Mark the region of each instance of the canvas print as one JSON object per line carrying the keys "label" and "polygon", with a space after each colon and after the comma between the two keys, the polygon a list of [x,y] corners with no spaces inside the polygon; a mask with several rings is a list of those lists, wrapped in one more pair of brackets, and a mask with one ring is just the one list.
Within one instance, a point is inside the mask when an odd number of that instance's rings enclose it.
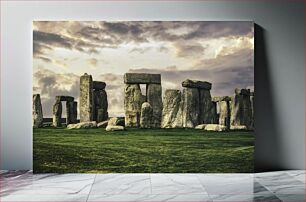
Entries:
{"label": "canvas print", "polygon": [[247,21],[33,21],[33,168],[35,173],[225,173],[253,172],[254,166],[254,23]]}

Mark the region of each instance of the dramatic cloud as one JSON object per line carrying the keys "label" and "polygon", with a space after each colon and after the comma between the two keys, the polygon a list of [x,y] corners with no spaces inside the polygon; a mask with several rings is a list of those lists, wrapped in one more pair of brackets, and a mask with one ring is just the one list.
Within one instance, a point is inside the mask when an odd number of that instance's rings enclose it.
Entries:
{"label": "dramatic cloud", "polygon": [[40,66],[40,70],[34,73],[34,80],[35,82],[33,88],[33,93],[37,93],[41,94],[43,109],[44,114],[47,118],[52,116],[52,108],[55,101],[55,96],[62,95],[66,95],[73,96],[77,102],[78,101],[79,95],[79,76],[75,75],[71,73],[63,74],[58,74],[52,71],[46,69]]}
{"label": "dramatic cloud", "polygon": [[123,106],[124,92],[123,75],[127,72],[150,73],[158,73],[162,75],[162,85],[163,91],[168,88],[182,89],[181,82],[186,79],[206,80],[212,83],[212,96],[232,95],[235,88],[254,88],[254,30],[252,22],[222,22],[182,21],[87,21],[38,21],[33,23],[33,62],[34,81],[33,92],[41,94],[45,117],[51,116],[55,95],[72,95],[77,101],[79,96],[79,77],[85,73],[91,74],[94,80],[107,82],[106,90],[108,95],[109,111],[110,116],[124,116]]}

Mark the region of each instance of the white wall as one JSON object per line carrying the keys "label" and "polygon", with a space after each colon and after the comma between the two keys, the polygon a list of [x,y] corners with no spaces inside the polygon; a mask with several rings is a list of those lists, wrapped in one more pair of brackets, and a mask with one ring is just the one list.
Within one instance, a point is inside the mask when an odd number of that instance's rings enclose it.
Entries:
{"label": "white wall", "polygon": [[20,1],[13,2],[1,1],[1,147],[1,169],[32,169],[32,123],[31,119],[32,95],[32,20],[153,20],[254,20],[261,28],[256,30],[255,82],[256,94],[256,166],[258,170],[277,169],[305,169],[305,87],[304,83],[305,73],[305,55],[304,4],[302,0],[288,1],[275,0],[267,1],[241,1],[233,0],[223,1],[195,1],[191,2],[175,1],[126,1],[58,2],[50,1],[42,2]]}

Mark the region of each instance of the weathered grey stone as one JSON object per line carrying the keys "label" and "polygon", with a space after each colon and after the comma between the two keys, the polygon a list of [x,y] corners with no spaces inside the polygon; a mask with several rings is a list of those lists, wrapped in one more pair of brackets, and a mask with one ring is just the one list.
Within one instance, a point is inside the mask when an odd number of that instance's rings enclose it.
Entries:
{"label": "weathered grey stone", "polygon": [[75,100],[73,103],[73,108],[71,116],[71,119],[72,123],[77,123],[77,103]]}
{"label": "weathered grey stone", "polygon": [[214,102],[227,101],[231,101],[232,98],[228,96],[214,96],[216,97],[212,97],[212,101]]}
{"label": "weathered grey stone", "polygon": [[201,125],[197,125],[195,128],[195,129],[204,130],[207,124],[199,124]]}
{"label": "weathered grey stone", "polygon": [[92,76],[85,73],[84,75],[80,77],[80,96],[79,100],[80,122],[85,122],[92,121],[94,117],[93,116],[94,112],[93,103],[93,85]]}
{"label": "weathered grey stone", "polygon": [[225,131],[227,130],[226,126],[217,124],[207,124],[204,129],[206,131],[216,131],[220,132]]}
{"label": "weathered grey stone", "polygon": [[252,110],[250,96],[250,90],[248,89],[235,89],[235,94],[233,98],[232,97],[231,108],[231,126],[245,125],[246,126],[249,128],[251,128],[252,122]]}
{"label": "weathered grey stone", "polygon": [[162,111],[163,107],[162,98],[162,88],[160,84],[148,84],[147,87],[147,102],[149,102],[152,107],[153,111],[152,128],[159,128],[161,127]]}
{"label": "weathered grey stone", "polygon": [[211,96],[210,91],[205,89],[199,89],[199,123],[204,124],[210,124],[214,123],[215,117],[215,111]]}
{"label": "weathered grey stone", "polygon": [[146,96],[142,95],[141,91],[140,86],[139,84],[126,84],[125,87],[124,109],[125,111],[125,126],[128,127],[139,127],[140,125],[140,121],[141,107],[142,103],[146,101]]}
{"label": "weathered grey stone", "polygon": [[254,110],[254,92],[251,92],[250,96],[251,106],[252,115],[251,116],[251,128],[254,129],[254,124],[255,120],[254,115],[255,117]]}
{"label": "weathered grey stone", "polygon": [[74,113],[73,115],[74,111],[74,104],[73,100],[71,103],[71,101],[67,101],[66,104],[66,123],[67,125],[73,123],[75,123],[73,119],[74,119]]}
{"label": "weathered grey stone", "polygon": [[61,125],[62,108],[62,103],[60,101],[56,101],[56,102],[53,106],[53,126],[56,127],[60,127]]}
{"label": "weathered grey stone", "polygon": [[168,89],[165,92],[163,100],[162,122],[161,127],[164,128],[179,128],[183,127],[182,122],[182,109],[183,103],[181,102],[182,100],[182,94],[180,90]]}
{"label": "weathered grey stone", "polygon": [[106,131],[123,131],[124,129],[124,127],[122,126],[118,126],[110,125],[112,126],[109,125],[106,127]]}
{"label": "weathered grey stone", "polygon": [[192,88],[196,88],[210,90],[211,88],[211,83],[204,81],[192,80],[188,79],[184,81],[183,80],[182,85],[183,87]]}
{"label": "weathered grey stone", "polygon": [[97,127],[100,128],[106,128],[108,124],[108,120],[101,122],[97,124]]}
{"label": "weathered grey stone", "polygon": [[161,82],[161,75],[159,74],[155,74],[137,73],[128,73],[124,74],[124,83],[127,84],[151,84],[149,83],[160,84]]}
{"label": "weathered grey stone", "polygon": [[94,103],[94,120],[98,121],[96,122],[101,122],[107,120],[108,118],[108,105],[107,94],[105,90],[95,90],[93,91]]}
{"label": "weathered grey stone", "polygon": [[71,124],[67,125],[67,129],[81,129],[96,128],[97,126],[97,125],[96,121],[92,121],[90,122],[84,122],[73,124]]}
{"label": "weathered grey stone", "polygon": [[106,86],[106,83],[101,81],[93,81],[93,89],[96,90],[104,90]]}
{"label": "weathered grey stone", "polygon": [[119,126],[117,125],[124,126],[125,125],[124,120],[124,118],[122,117],[113,117],[108,120],[108,125],[111,126]]}
{"label": "weathered grey stone", "polygon": [[213,124],[218,124],[219,122],[219,115],[217,113],[217,103],[213,101],[212,102],[211,114],[213,115],[214,119],[213,120]]}
{"label": "weathered grey stone", "polygon": [[73,102],[74,101],[74,97],[68,96],[56,96],[55,100],[56,98],[56,101],[62,101]]}
{"label": "weathered grey stone", "polygon": [[33,123],[33,127],[38,128],[42,127],[43,125],[43,114],[42,107],[41,103],[40,94],[34,94],[33,97],[33,109],[32,113]]}
{"label": "weathered grey stone", "polygon": [[230,126],[230,129],[233,130],[248,130],[248,127],[244,125],[236,125],[234,126]]}
{"label": "weathered grey stone", "polygon": [[219,104],[219,124],[226,126],[228,130],[230,127],[230,116],[231,112],[230,107],[230,102],[228,101],[222,101],[218,102]]}
{"label": "weathered grey stone", "polygon": [[183,106],[182,115],[183,123],[183,127],[188,128],[193,128],[197,125],[199,124],[199,114],[200,110],[199,103],[199,90],[196,88],[184,88],[183,91],[183,99],[182,99],[184,104]]}
{"label": "weathered grey stone", "polygon": [[144,102],[142,105],[141,111],[140,122],[140,127],[143,128],[152,128],[153,124],[152,121],[153,123],[153,109],[149,102]]}

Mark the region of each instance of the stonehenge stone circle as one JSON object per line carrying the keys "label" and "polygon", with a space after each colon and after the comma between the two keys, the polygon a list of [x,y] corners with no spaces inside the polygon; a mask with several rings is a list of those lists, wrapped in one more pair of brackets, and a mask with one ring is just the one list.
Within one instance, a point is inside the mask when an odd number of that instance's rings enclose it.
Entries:
{"label": "stonehenge stone circle", "polygon": [[[153,111],[153,115],[152,126],[154,128],[161,128],[162,108],[162,97],[161,78],[160,74],[153,74],[131,73],[127,73],[124,75],[125,91],[124,103],[125,117],[125,127],[140,127],[141,107],[144,102],[149,102],[152,107]],[[146,84],[146,94],[144,95],[141,93],[140,84]]]}
{"label": "stonehenge stone circle", "polygon": [[85,73],[84,75],[80,77],[80,93],[79,104],[80,118],[80,122],[84,122],[93,121],[93,83],[92,76]]}
{"label": "stonehenge stone circle", "polygon": [[33,97],[33,107],[32,111],[33,127],[38,128],[42,127],[43,125],[43,114],[42,107],[41,103],[40,94],[34,94]]}
{"label": "stonehenge stone circle", "polygon": [[154,118],[153,117],[153,109],[149,102],[144,102],[142,105],[141,110],[140,123],[140,127],[143,128],[151,128],[155,126],[153,122]]}

